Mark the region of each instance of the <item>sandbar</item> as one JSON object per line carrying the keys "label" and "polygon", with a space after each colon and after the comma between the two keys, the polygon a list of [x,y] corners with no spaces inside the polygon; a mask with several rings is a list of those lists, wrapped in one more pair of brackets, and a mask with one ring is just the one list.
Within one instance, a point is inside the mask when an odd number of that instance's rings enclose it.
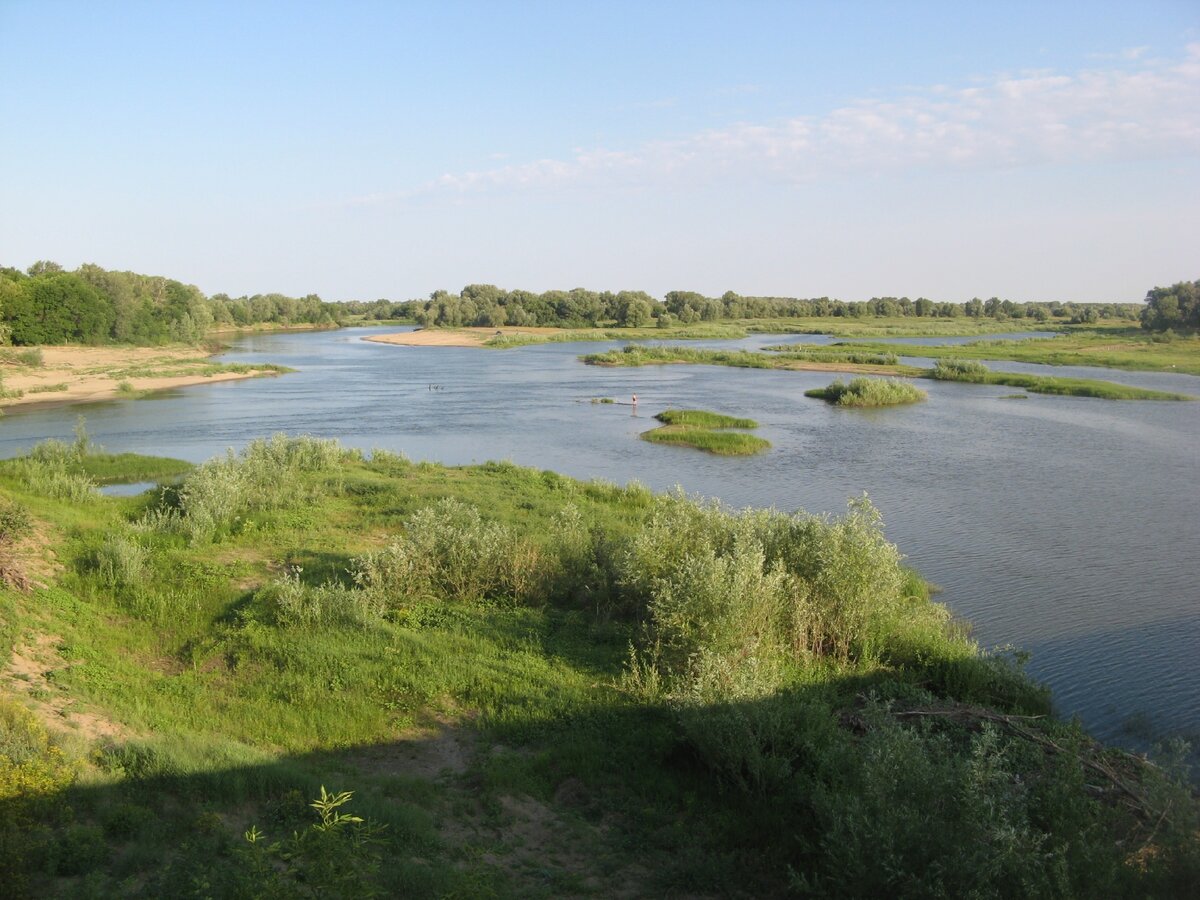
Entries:
{"label": "sandbar", "polygon": [[38,348],[11,348],[16,351],[31,349],[40,350],[43,362],[41,366],[26,366],[9,363],[0,364],[4,390],[22,395],[0,399],[0,408],[43,406],[111,400],[128,394],[120,386],[125,383],[136,394],[189,386],[278,374],[278,368],[252,368],[240,371],[214,371],[215,362],[209,360],[210,352],[201,348],[185,347],[124,347],[45,346]]}

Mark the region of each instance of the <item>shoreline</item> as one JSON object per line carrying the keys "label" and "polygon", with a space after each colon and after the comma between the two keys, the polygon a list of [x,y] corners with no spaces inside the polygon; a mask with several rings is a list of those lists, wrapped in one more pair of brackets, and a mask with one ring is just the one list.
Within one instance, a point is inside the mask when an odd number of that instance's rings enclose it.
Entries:
{"label": "shoreline", "polygon": [[212,354],[205,349],[186,347],[90,347],[69,345],[20,348],[41,353],[41,365],[2,364],[0,370],[5,391],[19,392],[18,396],[0,398],[0,414],[9,410],[24,410],[131,398],[178,388],[281,374],[284,370],[275,366],[227,366],[211,361]]}

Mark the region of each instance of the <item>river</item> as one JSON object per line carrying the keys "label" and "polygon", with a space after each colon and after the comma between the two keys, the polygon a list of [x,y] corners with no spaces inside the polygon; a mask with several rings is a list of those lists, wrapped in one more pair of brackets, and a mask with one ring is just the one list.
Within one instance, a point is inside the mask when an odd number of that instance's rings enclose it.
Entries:
{"label": "river", "polygon": [[[642,482],[659,491],[675,485],[734,505],[839,513],[864,490],[883,513],[888,533],[918,570],[943,589],[938,598],[972,623],[982,646],[1014,645],[1031,653],[1030,672],[1051,685],[1059,712],[1079,716],[1099,738],[1141,749],[1168,736],[1200,737],[1200,403],[1123,402],[1031,395],[1024,400],[1003,399],[1012,388],[923,381],[929,402],[901,408],[849,411],[803,397],[804,390],[831,382],[831,374],[685,366],[611,369],[583,366],[576,357],[620,344],[546,344],[508,350],[403,347],[366,342],[361,337],[390,328],[255,335],[238,339],[224,358],[233,362],[274,362],[298,368],[296,374],[185,389],[148,399],[12,412],[0,422],[0,456],[12,456],[46,437],[70,438],[77,416],[84,413],[91,437],[112,452],[144,452],[198,461],[274,432],[319,434],[362,449],[383,448],[454,465],[500,458],[577,477]],[[700,408],[753,417],[774,448],[757,457],[727,458],[637,440],[666,407]],[[1200,395],[1200,377],[995,363],[991,368],[1089,377]],[[824,336],[759,336],[691,345],[754,349],[783,342],[829,343]],[[636,392],[639,406],[588,403],[594,396],[627,399]]]}

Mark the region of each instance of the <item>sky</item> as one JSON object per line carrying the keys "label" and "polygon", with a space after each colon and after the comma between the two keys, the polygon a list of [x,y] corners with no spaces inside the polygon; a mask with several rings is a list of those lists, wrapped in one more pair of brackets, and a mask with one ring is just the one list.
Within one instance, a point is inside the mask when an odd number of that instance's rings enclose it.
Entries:
{"label": "sky", "polygon": [[537,291],[571,287],[818,297],[926,296],[939,301],[998,296],[1015,300],[1139,301],[1151,287],[1200,278],[1200,2],[788,2],[337,2],[0,2],[0,264],[25,268],[39,259],[166,275],[215,293],[319,293],[324,299],[407,299],[476,282]]}

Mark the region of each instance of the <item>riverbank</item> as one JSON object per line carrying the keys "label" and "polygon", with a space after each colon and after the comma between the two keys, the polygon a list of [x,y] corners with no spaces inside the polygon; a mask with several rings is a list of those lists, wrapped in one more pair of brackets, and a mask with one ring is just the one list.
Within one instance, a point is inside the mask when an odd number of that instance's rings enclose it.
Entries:
{"label": "riverbank", "polygon": [[[0,869],[15,896],[130,895],[254,896],[308,893],[398,896],[548,896],[783,895],[802,878],[829,896],[998,895],[1018,880],[1033,895],[1180,897],[1197,859],[1189,792],[1140,758],[1105,749],[1050,713],[1047,695],[1008,656],[981,653],[884,537],[878,512],[862,499],[840,518],[746,511],[500,463],[454,468],[347,450],[328,440],[277,436],[194,469],[178,488],[121,498],[96,497],[91,479],[129,479],[164,463],[136,458],[94,460],[84,435],[0,464],[0,616]],[[889,866],[872,864],[876,848],[888,847]],[[330,827],[333,811],[360,817]]]}
{"label": "riverbank", "polygon": [[130,347],[46,346],[12,349],[0,364],[0,409],[27,408],[102,401],[191,386],[280,374],[288,370],[281,366],[214,363],[208,350],[190,347]]}

